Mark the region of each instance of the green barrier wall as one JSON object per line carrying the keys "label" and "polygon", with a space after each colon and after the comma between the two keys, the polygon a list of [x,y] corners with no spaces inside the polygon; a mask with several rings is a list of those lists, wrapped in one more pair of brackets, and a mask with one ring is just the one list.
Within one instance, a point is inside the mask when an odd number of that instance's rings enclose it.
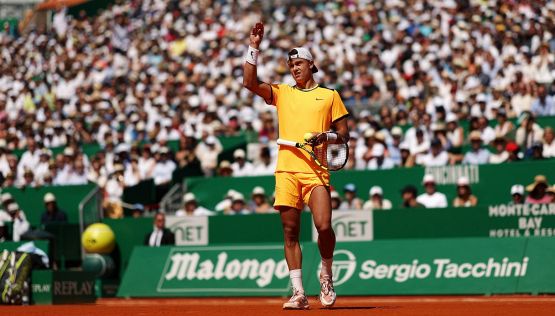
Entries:
{"label": "green barrier wall", "polygon": [[12,187],[4,189],[3,192],[10,192],[14,198],[25,213],[29,222],[33,226],[39,226],[41,214],[45,211],[43,199],[45,194],[49,192],[53,193],[57,199],[58,206],[66,212],[68,217],[68,222],[73,223],[78,223],[79,219],[78,206],[85,196],[97,186],[94,184],[89,184],[85,185],[59,186],[48,186],[33,188],[28,187],[21,189]]}
{"label": "green barrier wall", "polygon": [[[368,192],[371,186],[378,185],[382,187],[384,192],[384,197],[392,201],[394,207],[400,207],[402,202],[400,191],[405,185],[411,184],[416,185],[420,193],[424,192],[421,182],[425,172],[434,173],[438,184],[438,191],[446,194],[450,205],[456,194],[456,179],[462,175],[467,176],[470,180],[473,193],[478,197],[480,205],[485,205],[505,203],[510,200],[510,187],[517,183],[525,185],[532,183],[535,175],[540,174],[547,176],[548,181],[555,182],[555,160],[547,160],[543,161],[511,163],[496,165],[473,166],[469,165],[463,165],[425,169],[420,167],[372,171],[345,171],[332,173],[331,183],[341,195],[343,186],[348,183],[355,183],[358,188],[358,196],[365,200],[368,200]],[[275,180],[273,176],[265,176],[263,177],[206,178],[190,178],[185,180],[187,189],[195,194],[201,205],[211,209],[221,200],[229,189],[234,189],[250,197],[253,188],[258,185],[262,186],[269,194],[274,191]]]}
{"label": "green barrier wall", "polygon": [[[555,273],[552,268],[555,263],[555,238],[532,238],[498,239],[485,238],[408,240],[337,243],[333,268],[336,291],[341,295],[465,294],[555,293]],[[235,245],[235,246],[136,248],[132,255],[129,267],[125,274],[118,293],[119,297],[236,296],[271,296],[288,294],[289,279],[287,266],[283,258],[282,245],[257,245]],[[309,296],[319,293],[318,272],[319,257],[316,243],[304,243],[303,261],[305,290]]]}

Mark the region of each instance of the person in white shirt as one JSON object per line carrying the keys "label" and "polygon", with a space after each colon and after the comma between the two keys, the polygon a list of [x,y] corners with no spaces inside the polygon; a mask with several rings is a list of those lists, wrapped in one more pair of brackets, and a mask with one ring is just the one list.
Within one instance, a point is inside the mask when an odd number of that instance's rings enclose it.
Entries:
{"label": "person in white shirt", "polygon": [[518,120],[519,126],[516,132],[515,139],[516,143],[523,149],[527,149],[531,148],[532,144],[542,141],[544,132],[542,128],[536,123],[533,115],[529,112],[523,112]]}
{"label": "person in white shirt", "polygon": [[121,204],[122,201],[123,191],[125,187],[124,180],[124,169],[123,165],[119,164],[114,164],[114,173],[110,177],[106,183],[105,190],[105,199],[103,205],[103,207],[105,210],[106,217],[113,218],[119,218],[123,217],[123,208]]}
{"label": "person in white shirt", "polygon": [[218,140],[213,136],[208,136],[204,141],[199,144],[195,150],[195,153],[199,160],[200,161],[203,172],[206,176],[213,176],[216,170],[217,165],[218,161],[218,155],[222,152],[222,147]]}
{"label": "person in white shirt", "polygon": [[339,209],[344,210],[358,210],[362,209],[362,204],[363,204],[361,199],[357,197],[357,189],[356,185],[352,183],[349,183],[345,185],[343,189],[344,193],[344,199],[340,206],[339,205]]}
{"label": "person in white shirt", "polygon": [[447,152],[443,148],[442,144],[440,140],[436,138],[431,141],[431,148],[429,152],[425,154],[418,155],[416,160],[417,164],[427,167],[436,166],[446,166],[449,161],[449,156]]}
{"label": "person in white shirt", "polygon": [[458,123],[459,120],[456,114],[452,113],[448,113],[446,117],[447,128],[447,132],[446,136],[448,140],[450,146],[449,150],[453,152],[458,153],[463,144],[464,140],[464,131],[462,127]]}
{"label": "person in white shirt", "polygon": [[138,166],[141,179],[146,179],[150,178],[155,165],[156,165],[156,161],[152,155],[151,150],[149,143],[142,148],[141,156],[138,160]]}
{"label": "person in white shirt", "polygon": [[166,147],[161,147],[159,150],[159,158],[153,170],[152,175],[154,179],[154,183],[157,185],[161,185],[169,183],[171,181],[173,172],[176,168],[176,164],[171,160],[169,158],[169,149]]}
{"label": "person in white shirt", "polygon": [[12,240],[17,242],[21,240],[21,236],[27,232],[30,228],[30,225],[26,218],[25,214],[19,207],[17,203],[13,202],[7,206],[7,211],[11,218],[13,225]]}
{"label": "person in white shirt", "polygon": [[178,216],[209,216],[216,215],[216,213],[209,210],[201,206],[199,206],[196,197],[194,193],[188,192],[183,197],[183,208],[177,211],[175,215]]}
{"label": "person in white shirt", "polygon": [[27,138],[27,145],[28,151],[24,152],[19,161],[17,168],[17,175],[23,175],[25,169],[34,170],[38,164],[40,160],[40,150],[37,148],[35,140],[32,138]]}
{"label": "person in white shirt", "polygon": [[551,158],[555,157],[555,136],[553,128],[549,127],[544,128],[543,143],[543,157],[546,158]]}
{"label": "person in white shirt", "polygon": [[260,162],[254,166],[253,170],[252,175],[260,176],[261,175],[271,175],[274,173],[276,166],[277,161],[271,157],[270,149],[265,146],[260,149]]}
{"label": "person in white shirt", "polygon": [[486,117],[482,116],[478,118],[479,129],[481,133],[481,138],[484,144],[490,144],[495,138],[495,133],[493,129],[488,125],[489,123]]}
{"label": "person in white shirt", "polygon": [[430,174],[426,174],[423,179],[423,184],[426,192],[422,194],[417,197],[416,201],[421,204],[428,208],[444,208],[448,206],[446,195],[436,191],[436,186],[434,177]]}
{"label": "person in white shirt", "polygon": [[243,194],[239,193],[235,193],[232,198],[232,202],[230,211],[226,214],[231,215],[242,215],[251,214],[252,212],[246,208],[246,205],[245,200]]}
{"label": "person in white shirt", "polygon": [[236,149],[234,152],[233,156],[235,161],[232,163],[231,167],[233,170],[233,176],[248,176],[252,175],[253,171],[253,165],[249,162],[246,159],[246,154],[244,150],[242,149]]}
{"label": "person in white shirt", "polygon": [[138,157],[136,156],[132,156],[130,162],[125,167],[124,178],[125,186],[128,187],[133,186],[137,184],[141,181],[141,177],[140,170],[138,164]]}
{"label": "person in white shirt", "polygon": [[385,156],[385,148],[383,144],[377,142],[373,146],[371,151],[372,157],[368,162],[367,168],[371,170],[384,169],[391,169],[395,167],[395,164],[391,158]]}
{"label": "person in white shirt", "polygon": [[383,189],[379,186],[373,186],[369,191],[369,200],[365,202],[363,206],[363,210],[388,210],[392,208],[392,204],[391,201],[383,198]]}
{"label": "person in white shirt", "polygon": [[87,184],[88,182],[87,173],[85,172],[85,168],[83,162],[80,160],[76,160],[73,164],[73,166],[68,175],[68,178],[66,183],[69,185],[80,185]]}

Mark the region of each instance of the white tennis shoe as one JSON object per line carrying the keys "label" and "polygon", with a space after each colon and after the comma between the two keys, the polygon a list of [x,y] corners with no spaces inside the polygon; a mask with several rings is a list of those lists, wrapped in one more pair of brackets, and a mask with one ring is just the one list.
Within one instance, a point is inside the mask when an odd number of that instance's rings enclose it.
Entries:
{"label": "white tennis shoe", "polygon": [[319,297],[319,299],[321,303],[324,308],[328,308],[332,307],[335,303],[336,299],[336,293],[333,286],[333,282],[330,276],[321,276],[320,279],[321,291]]}
{"label": "white tennis shoe", "polygon": [[309,305],[308,300],[304,292],[302,292],[293,288],[293,294],[289,300],[283,304],[283,309],[292,310],[304,310],[309,309]]}

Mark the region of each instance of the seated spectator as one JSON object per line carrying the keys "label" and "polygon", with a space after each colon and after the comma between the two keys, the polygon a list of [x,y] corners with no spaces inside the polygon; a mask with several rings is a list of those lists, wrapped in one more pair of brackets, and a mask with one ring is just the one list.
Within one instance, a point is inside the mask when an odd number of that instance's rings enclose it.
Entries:
{"label": "seated spectator", "polygon": [[509,155],[507,159],[507,162],[515,162],[521,160],[523,155],[520,151],[520,147],[514,142],[512,141],[508,141],[506,147],[506,151],[507,151]]}
{"label": "seated spectator", "polygon": [[431,145],[429,153],[418,155],[416,159],[417,164],[427,167],[438,166],[446,166],[449,161],[449,157],[447,152],[443,149],[443,145],[439,139],[436,138],[431,141]]}
{"label": "seated spectator", "polygon": [[17,203],[13,202],[7,206],[7,211],[13,223],[12,232],[12,240],[17,242],[21,240],[22,235],[29,231],[30,225],[26,218],[24,212],[19,207]]}
{"label": "seated spectator", "polygon": [[411,154],[410,149],[410,148],[407,143],[402,143],[400,146],[401,162],[400,166],[402,167],[409,168],[413,167],[415,164],[415,157]]}
{"label": "seated spectator", "polygon": [[175,234],[165,227],[165,213],[156,213],[154,217],[154,222],[153,232],[147,233],[144,239],[144,245],[152,247],[158,247],[166,245],[175,245]]}
{"label": "seated spectator", "polygon": [[51,223],[55,223],[66,222],[68,221],[67,217],[67,213],[58,207],[55,195],[49,192],[45,194],[43,199],[45,206],[45,210],[41,216],[41,224],[44,225]]}
{"label": "seated spectator", "polygon": [[272,207],[267,201],[265,191],[262,187],[258,186],[253,189],[252,194],[252,199],[249,206],[249,209],[255,213],[260,214],[266,213],[273,212],[273,208]]}
{"label": "seated spectator", "polygon": [[133,204],[131,210],[131,217],[136,218],[140,218],[144,216],[145,209],[143,205],[139,203],[135,203],[137,204]]}
{"label": "seated spectator", "polygon": [[546,158],[551,158],[555,157],[555,147],[554,132],[553,128],[549,127],[548,127],[544,129],[543,142],[543,157]]}
{"label": "seated spectator", "polygon": [[240,193],[232,189],[231,189],[229,190],[228,190],[223,200],[216,204],[215,208],[214,208],[216,212],[220,212],[226,214],[231,210],[232,199],[235,194]]}
{"label": "seated spectator", "polygon": [[210,216],[215,215],[215,213],[201,206],[199,206],[196,197],[193,193],[189,192],[183,196],[183,209],[176,211],[175,216]]}
{"label": "seated spectator", "polygon": [[524,186],[520,184],[516,184],[512,186],[510,191],[511,195],[511,200],[510,204],[523,204],[525,199],[524,196]]}
{"label": "seated spectator", "polygon": [[246,160],[246,154],[244,150],[242,149],[236,149],[233,154],[234,160],[234,161],[231,165],[232,170],[233,168],[233,176],[237,177],[238,176],[248,176],[252,175],[253,171],[253,166],[250,162]]}
{"label": "seated spectator", "polygon": [[230,212],[227,214],[232,215],[244,215],[251,214],[251,210],[250,212],[246,207],[245,200],[243,194],[239,193],[235,193],[232,198],[232,202]]}
{"label": "seated spectator", "polygon": [[221,145],[217,138],[213,136],[208,136],[195,148],[195,153],[201,163],[201,167],[205,176],[209,177],[214,175],[217,166],[218,160],[218,156],[223,150]]}
{"label": "seated spectator", "polygon": [[372,148],[371,153],[371,159],[369,160],[367,168],[371,170],[384,169],[391,169],[395,166],[393,160],[385,156],[385,148],[383,144],[379,143],[375,143]]}
{"label": "seated spectator", "polygon": [[411,185],[406,185],[401,191],[403,203],[402,201],[402,207],[405,208],[424,208],[425,206],[417,201],[417,189],[415,186]]}
{"label": "seated spectator", "polygon": [[534,142],[542,142],[544,130],[535,122],[535,117],[529,112],[523,112],[518,120],[519,126],[516,132],[515,139],[516,143],[526,152],[530,149]]}
{"label": "seated spectator", "polygon": [[486,149],[482,147],[482,142],[481,135],[479,131],[474,131],[470,133],[471,151],[467,152],[464,156],[463,163],[466,164],[487,164],[489,160],[490,152]]}
{"label": "seated spectator", "polygon": [[410,138],[411,137],[407,136],[407,140],[410,147],[411,154],[416,155],[414,156],[428,152],[430,148],[430,141],[429,139],[422,129],[417,129],[414,134],[414,137]]}
{"label": "seated spectator", "polygon": [[479,129],[477,130],[481,133],[480,134],[482,141],[485,145],[489,145],[495,138],[495,133],[493,129],[489,126],[489,122],[485,116],[482,116],[478,118],[478,123]]}
{"label": "seated spectator", "polygon": [[8,207],[9,204],[13,202],[13,200],[10,193],[3,193],[0,197],[1,206],[0,209],[0,242],[4,241],[8,239],[9,239],[7,228],[5,224],[6,222],[10,222],[12,220],[11,217],[7,211]]}
{"label": "seated spectator", "polygon": [[154,182],[157,186],[162,185],[168,184],[172,179],[173,172],[176,168],[176,164],[173,160],[169,159],[169,149],[165,146],[160,148],[156,157],[156,163],[153,170],[152,175],[151,175],[154,180]]}
{"label": "seated spectator", "polygon": [[389,144],[387,149],[389,157],[393,162],[395,166],[399,166],[401,164],[401,160],[400,145],[402,141],[402,139],[403,133],[401,128],[396,126],[391,129],[391,143]]}
{"label": "seated spectator", "polygon": [[114,171],[106,183],[105,189],[104,190],[105,194],[105,198],[103,204],[104,212],[106,217],[111,218],[122,218],[124,214],[123,213],[123,208],[121,204],[122,200],[123,192],[125,187],[124,172],[124,166],[121,164],[115,164],[114,167]]}
{"label": "seated spectator", "polygon": [[275,172],[276,166],[276,160],[272,159],[271,155],[270,150],[267,146],[262,146],[260,149],[260,162],[254,166],[252,175],[262,176],[260,175],[271,175]]}
{"label": "seated spectator", "polygon": [[218,175],[221,177],[231,177],[233,174],[233,170],[231,165],[229,161],[225,160],[222,160],[219,165],[218,170]]}
{"label": "seated spectator", "polygon": [[495,139],[493,143],[494,149],[495,147],[496,152],[491,154],[489,158],[489,163],[492,164],[499,164],[504,162],[508,160],[509,156],[509,152],[506,149],[506,142],[505,137],[500,134],[498,134]]}
{"label": "seated spectator", "polygon": [[351,183],[349,183],[344,186],[344,200],[341,204],[339,208],[343,210],[358,210],[362,209],[362,201],[361,199],[357,197],[357,192],[356,194],[357,189],[355,184]]}
{"label": "seated spectator", "polygon": [[447,132],[446,136],[449,144],[448,151],[454,154],[460,154],[461,150],[464,140],[464,129],[459,125],[458,120],[459,122],[457,115],[453,113],[449,113],[446,117],[447,128]]}
{"label": "seated spectator", "polygon": [[537,86],[537,97],[532,103],[531,110],[535,117],[546,116],[551,116],[555,115],[555,98],[549,95],[547,89],[545,85],[541,84]]}
{"label": "seated spectator", "polygon": [[331,203],[331,207],[332,211],[335,210],[339,210],[342,203],[341,197],[337,191],[334,190],[330,192]]}
{"label": "seated spectator", "polygon": [[534,182],[526,187],[526,191],[529,192],[527,198],[526,196],[525,202],[531,204],[545,204],[550,202],[550,197],[546,194],[548,189],[549,185],[545,176],[543,175],[538,175],[534,177]]}
{"label": "seated spectator", "polygon": [[514,126],[512,122],[507,119],[507,115],[505,110],[503,108],[499,108],[496,115],[497,123],[494,129],[495,135],[498,137],[507,137],[509,134],[514,128]]}
{"label": "seated spectator", "polygon": [[392,203],[388,200],[383,198],[383,189],[379,186],[373,186],[369,191],[369,200],[365,202],[363,206],[363,210],[388,210],[392,208]]}
{"label": "seated spectator", "polygon": [[543,154],[543,144],[540,142],[535,142],[532,146],[530,150],[530,156],[529,158],[533,160],[542,160],[544,159]]}
{"label": "seated spectator", "polygon": [[463,176],[457,180],[457,195],[453,201],[453,207],[472,207],[477,205],[478,199],[472,194],[468,178]]}
{"label": "seated spectator", "polygon": [[427,208],[445,208],[448,206],[446,196],[442,193],[436,191],[436,186],[434,177],[430,174],[426,174],[423,179],[423,184],[426,192],[422,194],[417,197],[417,202],[422,204]]}

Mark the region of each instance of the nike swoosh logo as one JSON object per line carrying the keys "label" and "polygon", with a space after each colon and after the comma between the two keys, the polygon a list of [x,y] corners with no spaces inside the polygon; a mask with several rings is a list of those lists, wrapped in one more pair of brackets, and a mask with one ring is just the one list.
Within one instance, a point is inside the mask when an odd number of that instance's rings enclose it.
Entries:
{"label": "nike swoosh logo", "polygon": [[316,100],[325,100],[321,98],[320,98],[316,98]]}

